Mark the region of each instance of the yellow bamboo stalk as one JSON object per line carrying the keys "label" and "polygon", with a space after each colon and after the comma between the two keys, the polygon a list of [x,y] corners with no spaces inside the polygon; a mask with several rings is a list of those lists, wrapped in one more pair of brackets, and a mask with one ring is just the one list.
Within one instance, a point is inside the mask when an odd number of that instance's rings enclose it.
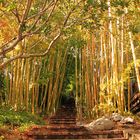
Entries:
{"label": "yellow bamboo stalk", "polygon": [[123,16],[121,19],[121,47],[120,45],[121,49],[121,101],[122,105],[121,108],[121,112],[125,111],[124,110],[124,80],[123,76],[124,66],[124,30],[123,29],[124,25],[123,20]]}
{"label": "yellow bamboo stalk", "polygon": [[30,65],[29,60],[31,59],[26,59],[25,67],[26,71],[25,69],[26,73],[26,77],[25,86],[25,101],[26,111],[30,110],[29,109],[29,105],[28,107],[29,103],[29,83],[30,69]]}

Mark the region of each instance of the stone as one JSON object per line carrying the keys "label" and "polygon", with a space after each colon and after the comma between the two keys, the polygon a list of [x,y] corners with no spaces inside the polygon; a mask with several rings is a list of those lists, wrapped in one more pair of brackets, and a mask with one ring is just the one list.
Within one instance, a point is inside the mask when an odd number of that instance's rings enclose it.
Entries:
{"label": "stone", "polygon": [[113,113],[111,117],[112,120],[116,122],[123,120],[124,117],[117,113]]}
{"label": "stone", "polygon": [[104,117],[98,119],[97,120],[90,123],[91,124],[86,125],[87,129],[94,130],[108,130],[113,129],[115,125],[113,121],[108,118]]}
{"label": "stone", "polygon": [[134,124],[135,123],[134,119],[130,117],[127,117],[123,119],[119,122],[121,123],[126,124]]}

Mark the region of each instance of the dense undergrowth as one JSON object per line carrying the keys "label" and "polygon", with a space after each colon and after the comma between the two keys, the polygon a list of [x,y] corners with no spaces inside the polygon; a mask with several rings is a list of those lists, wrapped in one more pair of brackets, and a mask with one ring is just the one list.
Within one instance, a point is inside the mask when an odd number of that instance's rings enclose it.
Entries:
{"label": "dense undergrowth", "polygon": [[45,123],[45,121],[40,117],[36,115],[31,115],[33,114],[23,111],[19,111],[17,112],[12,109],[8,108],[0,108],[0,128],[4,128],[13,129],[18,128],[18,130],[23,131],[30,127],[30,126],[37,125],[44,125]]}

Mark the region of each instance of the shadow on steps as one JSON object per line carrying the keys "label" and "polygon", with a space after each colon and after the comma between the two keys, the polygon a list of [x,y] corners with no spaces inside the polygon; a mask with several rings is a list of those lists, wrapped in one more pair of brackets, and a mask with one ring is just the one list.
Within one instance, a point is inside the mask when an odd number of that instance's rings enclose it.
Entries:
{"label": "shadow on steps", "polygon": [[118,130],[99,131],[94,131],[92,132],[88,130],[83,126],[78,126],[76,123],[76,113],[75,102],[73,98],[69,98],[69,100],[61,105],[60,109],[59,107],[58,109],[54,116],[51,117],[49,121],[49,124],[40,128],[37,128],[33,129],[27,134],[30,139],[38,140],[57,139],[85,139],[110,140],[128,140],[124,138],[123,137],[123,132]]}

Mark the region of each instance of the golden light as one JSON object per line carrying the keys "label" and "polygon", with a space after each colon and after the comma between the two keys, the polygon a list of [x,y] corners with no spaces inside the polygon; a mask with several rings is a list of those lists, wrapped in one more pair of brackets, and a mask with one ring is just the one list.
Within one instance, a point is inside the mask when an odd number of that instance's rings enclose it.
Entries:
{"label": "golden light", "polygon": [[19,51],[20,49],[20,45],[17,45],[15,48],[16,51]]}

